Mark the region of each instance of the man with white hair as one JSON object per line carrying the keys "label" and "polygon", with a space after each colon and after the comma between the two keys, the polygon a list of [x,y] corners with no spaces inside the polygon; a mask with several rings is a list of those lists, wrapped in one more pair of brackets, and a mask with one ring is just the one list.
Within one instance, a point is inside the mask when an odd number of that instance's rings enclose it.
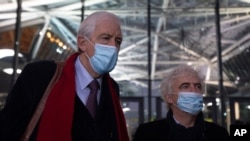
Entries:
{"label": "man with white hair", "polygon": [[172,141],[214,141],[219,139],[225,141],[229,141],[229,135],[226,129],[220,126],[210,122],[204,121],[202,112],[201,112],[203,105],[203,81],[199,75],[194,69],[189,66],[185,65],[180,65],[172,70],[163,78],[161,86],[161,92],[163,101],[166,103],[169,109],[166,118],[159,120],[146,123],[140,125],[136,131],[134,136],[133,141]]}
{"label": "man with white hair", "polygon": [[[120,47],[122,40],[122,35],[119,18],[113,14],[103,11],[90,14],[81,24],[77,37],[78,52],[71,55],[64,63],[63,69],[57,82],[52,88],[46,101],[43,112],[34,130],[30,131],[31,135],[27,137],[25,130],[31,120],[37,106],[55,72],[57,67],[55,61],[42,61],[31,63],[25,67],[7,98],[6,104],[0,114],[0,141],[17,141],[21,140],[38,141],[127,141],[129,140],[124,116],[119,101],[119,88],[117,83],[109,76],[109,72],[112,71],[116,64]],[[92,86],[94,90],[92,94]],[[93,100],[92,103],[88,101]]]}

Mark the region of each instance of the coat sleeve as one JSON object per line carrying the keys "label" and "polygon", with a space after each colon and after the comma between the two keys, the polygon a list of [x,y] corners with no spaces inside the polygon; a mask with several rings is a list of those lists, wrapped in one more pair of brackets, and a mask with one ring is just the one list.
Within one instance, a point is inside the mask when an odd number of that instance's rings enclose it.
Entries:
{"label": "coat sleeve", "polygon": [[35,109],[45,89],[53,75],[55,71],[56,66],[54,62],[50,61],[43,61],[31,63],[26,65],[17,80],[15,84],[8,95],[6,99],[6,103],[4,107],[0,113],[0,140],[2,141],[19,140],[32,116]]}

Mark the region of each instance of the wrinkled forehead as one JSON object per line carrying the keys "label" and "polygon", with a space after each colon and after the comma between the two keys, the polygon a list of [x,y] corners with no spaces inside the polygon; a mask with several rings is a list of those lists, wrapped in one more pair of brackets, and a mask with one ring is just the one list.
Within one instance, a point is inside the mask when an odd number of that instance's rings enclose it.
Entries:
{"label": "wrinkled forehead", "polygon": [[105,26],[109,25],[110,27],[108,28],[117,28],[118,31],[118,28],[120,32],[121,31],[120,22],[120,20],[116,17],[112,15],[107,15],[109,16],[103,16],[97,17],[93,20],[96,22],[94,22],[96,27],[98,26],[102,26],[107,25]]}
{"label": "wrinkled forehead", "polygon": [[174,80],[173,78],[174,83],[180,83],[178,84],[185,83],[201,83],[201,81],[198,75],[193,73],[185,72],[183,73],[176,76],[175,76]]}
{"label": "wrinkled forehead", "polygon": [[112,20],[106,19],[103,20],[95,25],[95,29],[97,29],[93,32],[96,34],[98,33],[99,34],[104,34],[116,37],[122,38],[122,33],[121,28],[119,23]]}
{"label": "wrinkled forehead", "polygon": [[101,23],[105,21],[112,22],[119,24],[120,24],[120,19],[116,16],[112,14],[108,13],[97,13],[96,15],[95,13],[93,17],[93,15],[89,16],[86,20],[86,22],[90,21],[94,21],[94,23],[99,24],[97,23]]}

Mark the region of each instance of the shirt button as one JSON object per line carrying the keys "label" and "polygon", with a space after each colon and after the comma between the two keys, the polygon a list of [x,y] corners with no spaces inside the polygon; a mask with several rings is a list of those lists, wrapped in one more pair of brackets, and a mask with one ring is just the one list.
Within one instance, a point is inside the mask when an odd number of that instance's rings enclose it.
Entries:
{"label": "shirt button", "polygon": [[110,138],[114,137],[113,136],[112,132],[110,132]]}

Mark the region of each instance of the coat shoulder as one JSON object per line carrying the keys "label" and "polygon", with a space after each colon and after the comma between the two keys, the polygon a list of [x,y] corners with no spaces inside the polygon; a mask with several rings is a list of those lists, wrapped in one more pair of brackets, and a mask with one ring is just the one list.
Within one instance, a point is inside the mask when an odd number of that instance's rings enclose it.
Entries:
{"label": "coat shoulder", "polygon": [[145,123],[139,125],[134,135],[133,141],[151,140],[166,140],[166,134],[168,130],[168,127],[166,119],[161,119],[163,120],[158,120]]}
{"label": "coat shoulder", "polygon": [[160,128],[165,127],[167,123],[166,120],[167,119],[160,119],[162,120],[157,120],[145,123],[139,125],[141,126],[138,127],[145,128],[153,129],[156,128]]}
{"label": "coat shoulder", "polygon": [[39,70],[43,71],[47,71],[52,69],[52,70],[56,68],[56,63],[53,61],[35,61],[37,62],[32,62],[27,64],[24,68],[24,70],[34,70],[39,71]]}
{"label": "coat shoulder", "polygon": [[[205,131],[207,135],[207,137],[212,138],[214,137],[216,140],[216,138],[220,138],[226,141],[229,140],[229,134],[226,128],[223,127],[217,124],[210,122],[205,121],[205,127],[206,127]],[[215,135],[217,136],[214,136]]]}

